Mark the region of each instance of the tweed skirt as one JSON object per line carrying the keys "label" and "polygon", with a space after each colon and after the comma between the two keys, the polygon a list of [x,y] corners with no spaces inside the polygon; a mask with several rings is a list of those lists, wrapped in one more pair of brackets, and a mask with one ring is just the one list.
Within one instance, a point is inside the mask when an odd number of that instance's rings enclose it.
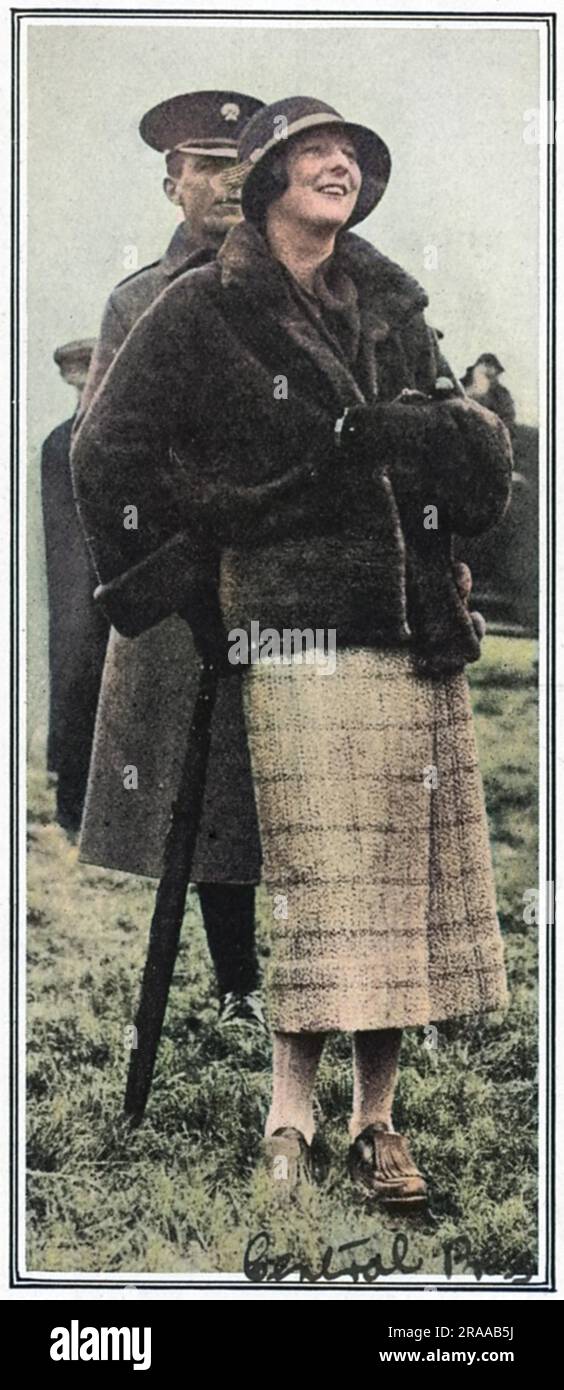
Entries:
{"label": "tweed skirt", "polygon": [[433,681],[416,674],[409,649],[349,649],[338,652],[333,675],[307,663],[259,663],[244,672],[244,703],[261,835],[265,880],[271,900],[271,951],[267,982],[271,1028],[281,1031],[368,1030],[416,1025],[503,1007],[508,1003],[503,946],[497,914],[487,819],[476,747],[468,683],[464,673]]}

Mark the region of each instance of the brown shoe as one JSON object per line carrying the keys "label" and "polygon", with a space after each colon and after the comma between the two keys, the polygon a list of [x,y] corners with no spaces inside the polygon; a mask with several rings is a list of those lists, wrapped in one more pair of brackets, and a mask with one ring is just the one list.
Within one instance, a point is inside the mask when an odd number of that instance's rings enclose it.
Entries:
{"label": "brown shoe", "polygon": [[348,1159],[349,1172],[353,1182],[363,1193],[377,1199],[380,1204],[397,1209],[421,1208],[426,1204],[428,1197],[427,1184],[414,1163],[404,1136],[387,1130],[383,1124],[375,1123],[365,1128],[350,1147]]}
{"label": "brown shoe", "polygon": [[273,1135],[263,1140],[262,1148],[264,1160],[270,1177],[281,1190],[291,1191],[303,1181],[311,1181],[311,1150],[302,1133],[293,1127],[284,1127],[276,1130]]}

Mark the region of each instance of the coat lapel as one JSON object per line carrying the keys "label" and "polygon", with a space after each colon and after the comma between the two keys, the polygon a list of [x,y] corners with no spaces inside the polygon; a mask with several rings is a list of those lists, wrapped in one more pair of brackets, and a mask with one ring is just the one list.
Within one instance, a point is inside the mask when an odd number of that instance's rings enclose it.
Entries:
{"label": "coat lapel", "polygon": [[274,368],[281,374],[287,364],[289,377],[298,378],[300,394],[313,393],[327,409],[338,409],[375,400],[380,390],[379,359],[388,357],[397,335],[394,331],[414,313],[426,306],[427,296],[415,280],[356,235],[345,232],[338,240],[334,261],[352,280],[358,291],[361,321],[360,345],[354,374],[342,356],[333,350],[330,343],[289,292],[284,271],[272,257],[263,238],[251,224],[244,222],[230,232],[219,253],[222,289],[237,308],[237,328],[254,347],[262,361],[266,350]]}
{"label": "coat lapel", "polygon": [[335,405],[340,408],[365,403],[365,397],[352,372],[342,358],[332,350],[331,345],[317,329],[314,322],[309,320],[305,314],[300,314],[298,305],[294,306],[291,299],[286,309],[281,312],[278,320],[280,330],[287,335],[294,356],[303,354],[307,355],[317,371],[322,375],[332,391]]}
{"label": "coat lapel", "polygon": [[160,268],[167,282],[190,270],[207,263],[214,259],[214,254],[208,247],[203,247],[199,241],[190,234],[187,224],[183,221],[177,227],[163,257],[160,262]]}
{"label": "coat lapel", "polygon": [[250,224],[243,223],[229,234],[218,255],[224,310],[232,321],[234,330],[263,365],[275,375],[286,375],[290,391],[315,402],[331,413],[365,400],[352,374],[299,307],[289,292],[284,271],[272,257],[262,237]]}
{"label": "coat lapel", "polygon": [[418,282],[395,263],[389,260],[363,239],[354,234],[346,234],[340,241],[338,251],[340,262],[346,272],[350,274],[358,288],[361,314],[361,338],[357,373],[367,399],[390,399],[404,386],[413,384],[401,344],[403,326],[414,314],[422,312],[428,303],[428,297]]}

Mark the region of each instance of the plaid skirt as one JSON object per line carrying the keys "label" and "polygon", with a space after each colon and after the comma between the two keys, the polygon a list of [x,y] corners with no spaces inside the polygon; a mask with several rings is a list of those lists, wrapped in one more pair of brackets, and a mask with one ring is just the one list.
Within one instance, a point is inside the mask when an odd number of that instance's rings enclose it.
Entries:
{"label": "plaid skirt", "polygon": [[277,1031],[369,1030],[416,1025],[503,1007],[508,1003],[503,948],[497,913],[487,819],[476,747],[468,683],[464,673],[433,681],[416,674],[408,648],[340,650],[332,675],[313,663],[259,663],[244,672],[244,701],[262,843],[265,880],[271,900],[271,951],[268,982],[270,1024]]}

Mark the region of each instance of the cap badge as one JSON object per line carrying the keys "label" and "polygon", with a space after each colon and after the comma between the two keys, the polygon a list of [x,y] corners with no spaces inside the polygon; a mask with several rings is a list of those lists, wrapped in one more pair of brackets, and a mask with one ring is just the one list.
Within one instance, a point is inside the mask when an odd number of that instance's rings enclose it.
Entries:
{"label": "cap badge", "polygon": [[240,107],[235,103],[225,103],[222,107],[220,113],[224,120],[231,122],[235,122],[239,119],[240,113]]}

